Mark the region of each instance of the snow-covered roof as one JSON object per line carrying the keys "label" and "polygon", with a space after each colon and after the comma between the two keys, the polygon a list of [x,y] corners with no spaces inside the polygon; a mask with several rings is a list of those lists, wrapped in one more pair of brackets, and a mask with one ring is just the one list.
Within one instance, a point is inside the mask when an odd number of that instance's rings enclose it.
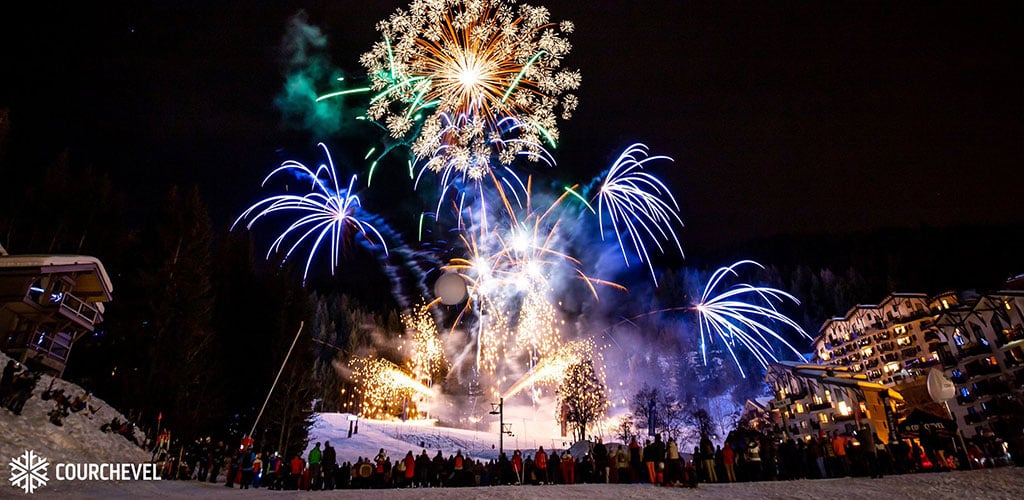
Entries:
{"label": "snow-covered roof", "polygon": [[[96,257],[81,255],[58,255],[36,254],[28,254],[26,255],[0,255],[0,269],[35,268],[41,268],[63,266],[71,266],[90,265],[95,267],[97,280],[95,284],[97,289],[100,285],[107,294],[113,293],[113,286],[102,262]],[[81,283],[80,286],[88,286],[88,283]]]}

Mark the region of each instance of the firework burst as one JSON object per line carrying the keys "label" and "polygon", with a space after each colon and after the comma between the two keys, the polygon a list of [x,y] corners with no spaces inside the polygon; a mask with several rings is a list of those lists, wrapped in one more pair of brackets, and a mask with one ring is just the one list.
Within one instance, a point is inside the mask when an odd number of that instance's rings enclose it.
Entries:
{"label": "firework burst", "polygon": [[541,143],[554,145],[559,137],[555,119],[559,109],[564,120],[569,118],[577,103],[576,96],[568,92],[579,88],[580,74],[561,67],[561,60],[572,47],[561,35],[573,31],[571,22],[552,23],[547,8],[521,5],[516,9],[513,0],[414,0],[407,10],[400,10],[376,26],[384,37],[360,58],[376,94],[371,97],[367,117],[383,124],[394,139],[417,135],[412,145],[413,154],[435,172],[452,169],[479,180],[490,167],[493,154],[506,166],[522,153],[533,159],[545,157]]}
{"label": "firework burst", "polygon": [[327,164],[321,164],[315,171],[298,162],[290,160],[271,172],[263,181],[264,186],[272,178],[280,174],[289,173],[300,179],[309,181],[311,192],[304,195],[283,194],[269,197],[255,203],[242,213],[232,225],[232,230],[243,220],[250,219],[246,226],[249,230],[260,219],[277,213],[293,213],[297,216],[272,243],[267,253],[267,257],[280,250],[287,240],[294,240],[284,253],[285,262],[304,242],[311,241],[303,275],[304,284],[311,265],[325,240],[330,244],[330,260],[332,276],[339,263],[339,256],[350,234],[359,233],[370,246],[378,242],[387,255],[387,248],[383,238],[378,230],[363,218],[366,214],[362,211],[359,197],[352,192],[357,177],[353,175],[345,189],[339,185],[335,168],[328,149],[324,144],[319,143],[327,158]]}
{"label": "firework burst", "polygon": [[655,176],[643,170],[647,163],[656,160],[673,160],[666,156],[648,156],[646,145],[634,144],[625,150],[608,170],[596,194],[599,224],[602,240],[605,233],[605,212],[612,227],[627,268],[631,262],[626,247],[631,249],[641,263],[647,263],[653,282],[658,285],[649,253],[652,243],[660,253],[666,251],[661,241],[671,241],[682,256],[683,251],[674,227],[684,225],[678,214],[679,206],[666,185]]}
{"label": "firework burst", "polygon": [[772,347],[772,340],[783,345],[804,361],[803,355],[771,326],[778,324],[790,328],[807,338],[812,339],[799,325],[776,308],[776,304],[789,300],[798,305],[800,301],[791,294],[775,288],[754,286],[746,283],[735,284],[722,292],[717,289],[726,278],[738,276],[737,268],[744,265],[752,265],[764,269],[759,263],[749,260],[744,260],[716,270],[706,284],[699,302],[691,307],[699,316],[700,344],[703,360],[707,364],[707,347],[717,336],[734,361],[741,375],[746,376],[733,348],[738,344],[749,350],[763,367],[767,367],[768,362],[778,360]]}

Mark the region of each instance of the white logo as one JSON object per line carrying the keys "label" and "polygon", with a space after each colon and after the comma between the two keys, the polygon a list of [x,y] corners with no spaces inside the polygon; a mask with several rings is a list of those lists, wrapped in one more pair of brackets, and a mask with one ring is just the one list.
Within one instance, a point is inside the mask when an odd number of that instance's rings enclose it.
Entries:
{"label": "white logo", "polygon": [[47,474],[47,470],[49,463],[46,459],[36,454],[31,450],[27,450],[19,457],[12,459],[10,463],[11,473],[10,482],[15,487],[23,489],[26,494],[30,494],[34,492],[36,488],[45,486],[48,480]]}

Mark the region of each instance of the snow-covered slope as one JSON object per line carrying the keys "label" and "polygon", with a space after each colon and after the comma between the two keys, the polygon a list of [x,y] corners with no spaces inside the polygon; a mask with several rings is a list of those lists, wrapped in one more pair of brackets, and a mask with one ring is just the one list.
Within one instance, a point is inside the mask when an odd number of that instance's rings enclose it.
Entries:
{"label": "snow-covered slope", "polygon": [[[20,417],[4,407],[0,407],[0,461],[5,465],[0,473],[0,482],[6,485],[10,472],[5,463],[29,449],[53,463],[58,462],[73,463],[138,463],[148,461],[151,457],[144,450],[119,434],[101,432],[101,426],[116,417],[124,422],[125,417],[101,399],[92,397],[89,404],[95,412],[86,409],[77,413],[70,413],[63,421],[63,426],[56,426],[49,421],[48,414],[55,406],[54,400],[42,401],[41,394],[49,387],[52,377],[44,374],[37,384],[32,396],[26,403]],[[83,393],[83,388],[60,379],[55,379],[53,388],[62,389],[72,398]],[[8,364],[9,357],[0,352],[0,369]],[[140,443],[143,437],[141,431],[136,431],[136,437]]]}
{"label": "snow-covered slope", "polygon": [[[497,457],[498,437],[496,433],[437,427],[431,421],[401,422],[360,419],[358,433],[348,437],[349,422],[353,415],[345,413],[322,413],[317,415],[310,433],[310,441],[307,450],[312,449],[316,442],[329,441],[336,450],[339,462],[346,461],[353,462],[360,457],[374,457],[382,447],[392,459],[401,457],[411,450],[416,456],[425,448],[431,457],[439,450],[447,457],[461,450],[464,455],[485,459]],[[507,442],[505,446],[515,446]]]}
{"label": "snow-covered slope", "polygon": [[[319,413],[315,417],[306,454],[320,441],[322,449],[326,440],[335,448],[339,462],[353,462],[360,457],[374,457],[382,447],[391,459],[400,458],[410,451],[417,456],[425,449],[432,458],[440,450],[445,457],[452,455],[461,450],[463,455],[484,460],[497,459],[499,452],[499,439],[496,419],[492,430],[478,431],[439,426],[434,420],[401,422],[359,419],[358,433],[348,437],[349,422],[355,417],[347,413]],[[545,438],[534,436],[526,437],[515,428],[520,435],[504,436],[503,446],[509,457],[516,448],[531,456],[541,445],[548,451],[569,449],[574,456],[581,456],[589,451],[585,441],[573,447],[568,438],[556,435]],[[606,438],[606,442],[610,447],[615,445]]]}

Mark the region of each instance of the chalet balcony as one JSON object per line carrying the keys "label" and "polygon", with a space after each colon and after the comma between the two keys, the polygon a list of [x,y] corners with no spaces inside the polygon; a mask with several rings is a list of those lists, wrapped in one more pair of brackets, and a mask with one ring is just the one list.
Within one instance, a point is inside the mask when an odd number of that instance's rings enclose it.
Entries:
{"label": "chalet balcony", "polygon": [[988,346],[978,343],[972,343],[962,346],[959,350],[959,357],[962,359],[972,357],[992,354],[992,349]]}
{"label": "chalet balcony", "polygon": [[62,315],[86,328],[93,329],[97,323],[102,320],[101,314],[97,307],[84,301],[69,293],[65,293],[59,303],[59,310]]}
{"label": "chalet balcony", "polygon": [[1024,325],[1018,325],[1011,329],[1006,329],[996,336],[997,340],[997,345],[1002,348],[1008,344],[1021,340],[1024,340]]}
{"label": "chalet balcony", "polygon": [[967,379],[998,373],[1001,371],[1000,367],[997,365],[984,364],[975,362],[977,363],[972,363],[966,367],[968,372],[972,375]]}
{"label": "chalet balcony", "polygon": [[839,422],[850,421],[855,420],[855,416],[853,412],[852,412],[848,415],[843,416],[845,415],[838,414],[838,413],[834,415],[834,420],[835,422]]}
{"label": "chalet balcony", "polygon": [[984,421],[988,418],[981,413],[974,412],[976,413],[969,413],[964,416],[964,421],[968,424],[974,424],[979,423]]}
{"label": "chalet balcony", "polygon": [[988,380],[978,384],[975,390],[975,392],[981,395],[1001,396],[1010,393],[1011,389],[1008,383],[1001,380],[993,379],[992,380]]}
{"label": "chalet balcony", "polygon": [[833,408],[832,403],[826,401],[821,403],[812,403],[807,405],[808,411],[812,412],[824,410]]}

